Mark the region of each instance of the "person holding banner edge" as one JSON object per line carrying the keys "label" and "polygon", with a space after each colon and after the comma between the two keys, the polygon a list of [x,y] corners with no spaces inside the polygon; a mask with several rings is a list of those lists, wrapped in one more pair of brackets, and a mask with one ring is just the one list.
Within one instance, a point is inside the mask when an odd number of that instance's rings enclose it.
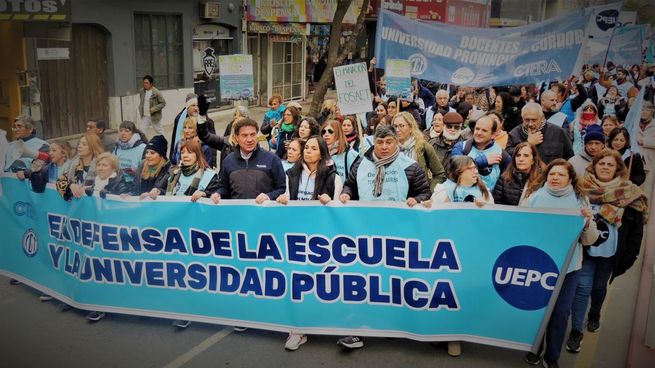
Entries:
{"label": "person holding banner edge", "polygon": [[582,247],[594,244],[598,238],[599,234],[588,200],[580,188],[574,168],[569,162],[561,158],[553,160],[549,163],[539,181],[530,184],[525,193],[525,200],[520,205],[524,207],[539,208],[555,208],[578,209],[585,218],[585,224],[581,235],[577,243],[565,277],[562,283],[547,326],[545,334],[537,353],[528,353],[525,358],[526,362],[532,365],[538,365],[542,360],[543,353],[543,365],[548,368],[559,367],[558,362],[566,333],[568,321],[573,303],[582,265]]}

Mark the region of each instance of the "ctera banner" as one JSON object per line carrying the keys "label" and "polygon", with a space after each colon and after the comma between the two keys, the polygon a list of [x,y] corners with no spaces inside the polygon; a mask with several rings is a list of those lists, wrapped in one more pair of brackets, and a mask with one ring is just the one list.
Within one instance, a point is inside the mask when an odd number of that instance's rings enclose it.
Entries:
{"label": "ctera banner", "polygon": [[444,83],[477,87],[486,87],[492,85],[504,85],[537,83],[543,80],[566,79],[580,69],[584,54],[586,21],[590,16],[582,11],[574,12],[532,25],[507,29],[485,29],[464,27],[435,23],[426,23],[409,19],[386,10],[380,10],[376,33],[376,45],[375,54],[380,68],[386,68],[386,59],[406,59],[412,62],[412,77]]}
{"label": "ctera banner", "polygon": [[566,269],[584,221],[577,211],[542,211],[494,205],[480,209],[471,204],[455,204],[429,209],[394,203],[353,202],[349,205],[334,203],[323,206],[315,202],[255,205],[250,201],[227,201],[216,206],[209,202],[193,203],[186,198],[161,198],[141,201],[136,197],[92,196],[65,202],[52,186],[40,194],[30,191],[29,184],[7,176],[0,178],[4,194],[0,199],[0,220],[5,230],[0,241],[0,272],[82,309],[180,319],[298,333],[400,337],[423,341],[466,341],[524,350],[537,348],[561,283],[560,270]]}

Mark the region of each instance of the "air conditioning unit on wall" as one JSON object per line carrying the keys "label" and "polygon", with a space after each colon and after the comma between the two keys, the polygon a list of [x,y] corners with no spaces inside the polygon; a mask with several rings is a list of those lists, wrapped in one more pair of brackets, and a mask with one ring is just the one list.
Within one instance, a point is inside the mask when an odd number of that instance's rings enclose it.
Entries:
{"label": "air conditioning unit on wall", "polygon": [[220,3],[214,2],[208,2],[204,3],[200,3],[200,17],[202,18],[206,18],[210,19],[215,18],[219,18],[220,16]]}

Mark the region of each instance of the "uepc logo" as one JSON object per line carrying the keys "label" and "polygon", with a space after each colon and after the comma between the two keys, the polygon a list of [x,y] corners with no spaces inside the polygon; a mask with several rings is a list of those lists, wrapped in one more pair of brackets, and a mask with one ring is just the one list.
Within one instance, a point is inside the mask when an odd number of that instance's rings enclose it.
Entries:
{"label": "uepc logo", "polygon": [[537,310],[546,307],[556,283],[558,275],[558,270],[557,266],[550,256],[540,249],[530,246],[515,246],[502,253],[495,262],[492,272],[492,278],[495,290],[509,304],[519,309],[526,310]]}
{"label": "uepc logo", "polygon": [[617,25],[619,15],[619,11],[615,9],[609,9],[601,12],[596,16],[596,24],[601,31],[605,31]]}

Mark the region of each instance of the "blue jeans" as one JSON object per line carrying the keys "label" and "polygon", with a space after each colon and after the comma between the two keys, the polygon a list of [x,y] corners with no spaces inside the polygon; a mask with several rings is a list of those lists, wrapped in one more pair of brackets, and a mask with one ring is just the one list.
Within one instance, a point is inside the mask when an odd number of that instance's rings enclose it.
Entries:
{"label": "blue jeans", "polygon": [[574,271],[566,274],[547,327],[545,339],[546,341],[546,352],[543,358],[548,361],[558,361],[564,341],[568,324],[568,320],[576,289],[578,282],[580,271]]}
{"label": "blue jeans", "polygon": [[607,286],[614,268],[614,257],[609,258],[585,256],[580,273],[580,279],[577,288],[571,314],[572,325],[572,329],[582,331],[584,324],[585,314],[591,296],[591,306],[589,310],[589,317],[600,318],[600,312],[607,293]]}

